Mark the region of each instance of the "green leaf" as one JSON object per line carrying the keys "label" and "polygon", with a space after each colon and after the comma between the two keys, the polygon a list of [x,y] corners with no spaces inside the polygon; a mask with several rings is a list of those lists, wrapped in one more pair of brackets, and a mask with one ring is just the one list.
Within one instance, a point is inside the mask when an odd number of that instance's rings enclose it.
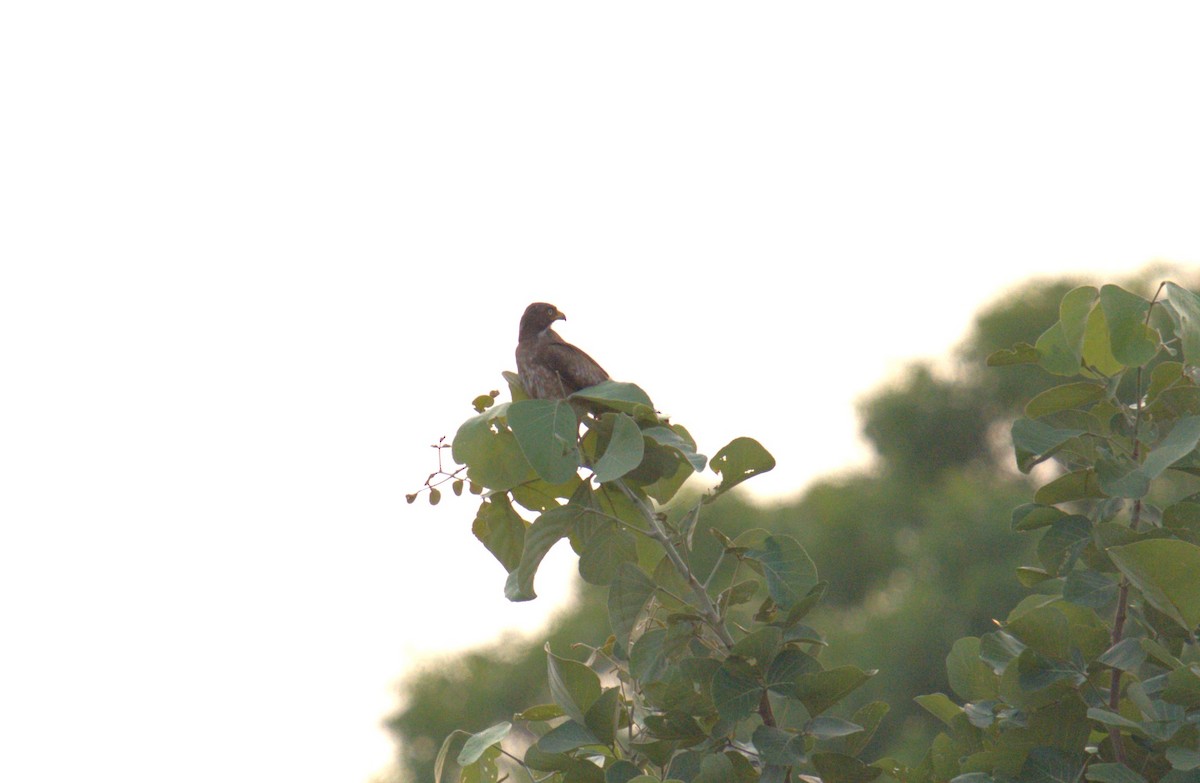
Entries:
{"label": "green leaf", "polygon": [[1018,777],[1019,783],[1077,783],[1083,769],[1083,758],[1077,754],[1067,752],[1058,748],[1050,747],[1034,747],[1029,753]]}
{"label": "green leaf", "polygon": [[1167,686],[1162,693],[1164,701],[1184,707],[1189,710],[1200,707],[1200,667],[1194,666],[1184,668],[1180,662],[1180,667],[1171,672],[1167,679]]}
{"label": "green leaf", "polygon": [[952,725],[954,719],[963,714],[962,708],[956,704],[947,696],[941,692],[937,693],[918,696],[914,698],[917,703],[948,726]]}
{"label": "green leaf", "polygon": [[537,475],[526,459],[514,435],[504,422],[510,403],[503,403],[465,421],[458,429],[452,443],[452,457],[458,463],[467,465],[469,479],[476,484],[493,489],[504,491],[533,478]]}
{"label": "green leaf", "polygon": [[704,757],[701,763],[699,773],[692,779],[692,783],[733,783],[734,773],[733,765],[729,758],[723,754],[712,754]]}
{"label": "green leaf", "polygon": [[632,563],[627,562],[621,564],[609,589],[608,604],[610,623],[615,637],[623,649],[628,649],[631,633],[646,603],[656,590],[655,584],[642,570]]}
{"label": "green leaf", "polygon": [[752,741],[764,764],[786,767],[804,764],[806,760],[803,737],[775,727],[760,725],[755,730],[752,737]]}
{"label": "green leaf", "polygon": [[1082,569],[1069,572],[1063,586],[1063,598],[1072,603],[1092,609],[1101,609],[1109,605],[1118,597],[1119,584],[1104,573],[1087,569]]}
{"label": "green leaf", "polygon": [[822,783],[869,783],[881,775],[883,770],[877,767],[868,766],[854,758],[840,754],[832,753],[816,753],[811,756],[811,761],[818,771]]}
{"label": "green leaf", "polygon": [[579,518],[590,510],[575,504],[552,509],[540,515],[525,532],[523,551],[517,568],[510,573],[505,588],[505,595],[511,601],[526,601],[536,598],[533,584],[537,569],[547,552],[561,539],[566,536]]}
{"label": "green leaf", "polygon": [[434,783],[441,783],[445,762],[448,757],[450,748],[456,739],[460,736],[470,736],[462,730],[456,730],[447,736],[443,742],[436,757],[434,767]]}
{"label": "green leaf", "polygon": [[1178,746],[1174,746],[1167,749],[1165,754],[1167,759],[1175,770],[1190,771],[1200,768],[1200,750]]}
{"label": "green leaf", "polygon": [[1100,708],[1088,708],[1087,717],[1107,726],[1120,729],[1140,735],[1145,737],[1145,732],[1142,725],[1108,709]]}
{"label": "green leaf", "polygon": [[811,655],[793,647],[784,647],[774,658],[769,665],[764,682],[767,688],[774,692],[790,696],[794,694],[796,676],[821,670],[821,665],[817,659]]}
{"label": "green leaf", "polygon": [[823,671],[803,674],[797,677],[795,694],[813,716],[820,714],[866,682],[875,672],[866,672],[854,666],[842,666]]}
{"label": "green leaf", "polygon": [[887,703],[880,701],[876,701],[865,705],[857,710],[852,717],[852,722],[863,727],[862,732],[850,735],[829,746],[830,750],[852,756],[856,756],[865,749],[890,709]]}
{"label": "green leaf", "polygon": [[1066,616],[1054,606],[1039,606],[1014,618],[1004,626],[1004,631],[1048,658],[1065,659],[1069,653],[1069,622]]}
{"label": "green leaf", "polygon": [[1092,382],[1074,382],[1054,387],[1037,395],[1027,403],[1024,413],[1028,418],[1034,419],[1054,413],[1085,406],[1103,398],[1105,394],[1105,386]]}
{"label": "green leaf", "polygon": [[710,468],[721,476],[721,483],[708,494],[705,500],[709,502],[730,489],[755,475],[769,471],[775,467],[775,459],[758,441],[747,437],[737,437],[715,454],[710,462]]}
{"label": "green leaf", "polygon": [[1066,443],[1076,437],[1085,434],[1085,430],[1073,429],[1058,429],[1043,422],[1030,419],[1018,419],[1012,424],[1011,433],[1018,467],[1022,473],[1028,473],[1033,467],[1051,457]]}
{"label": "green leaf", "polygon": [[1103,453],[1096,461],[1096,476],[1101,490],[1108,496],[1135,499],[1143,497],[1149,492],[1150,481],[1139,464],[1125,455]]}
{"label": "green leaf", "polygon": [[712,698],[723,721],[736,722],[750,716],[758,706],[763,690],[754,666],[739,656],[730,655],[713,676],[712,687]]}
{"label": "green leaf", "polygon": [[504,721],[472,735],[468,738],[457,758],[457,763],[461,766],[466,766],[473,763],[479,759],[487,748],[500,742],[507,736],[513,726],[510,722]]}
{"label": "green leaf", "polygon": [[815,737],[821,740],[843,737],[865,731],[862,726],[843,719],[829,716],[818,716],[807,721],[801,731],[803,734]]}
{"label": "green leaf", "polygon": [[1178,421],[1161,444],[1147,455],[1141,469],[1150,480],[1156,478],[1172,465],[1193,451],[1200,442],[1200,416],[1189,416]]}
{"label": "green leaf", "polygon": [[951,688],[961,698],[967,701],[976,701],[997,697],[997,678],[990,668],[980,658],[980,639],[976,637],[964,637],[956,641],[946,659],[947,674]]}
{"label": "green leaf", "polygon": [[565,714],[560,706],[556,704],[544,704],[528,708],[514,715],[513,720],[532,722],[547,721],[561,717]]}
{"label": "green leaf", "polygon": [[581,576],[587,583],[601,586],[611,584],[622,564],[637,562],[637,544],[631,533],[622,529],[612,520],[599,518],[594,514],[577,522],[575,540],[578,544],[579,558],[578,570]]}
{"label": "green leaf", "polygon": [[638,419],[657,420],[652,402],[647,394],[635,384],[609,380],[581,390],[569,396],[573,400],[584,400],[598,403],[609,409],[628,414]]}
{"label": "green leaf", "polygon": [[1185,364],[1194,367],[1200,364],[1200,298],[1196,294],[1168,281],[1165,286],[1171,311],[1178,328]]}
{"label": "green leaf", "polygon": [[553,655],[548,642],[544,647],[547,657],[548,679],[551,696],[568,717],[580,725],[586,725],[586,713],[601,695],[601,686],[597,674],[585,665],[579,662]]}
{"label": "green leaf", "polygon": [[1066,516],[1066,512],[1052,506],[1048,506],[1030,503],[1016,507],[1012,513],[1011,526],[1013,531],[1028,531],[1048,526],[1061,517]]}
{"label": "green leaf", "polygon": [[600,696],[588,709],[585,716],[585,725],[604,745],[612,745],[620,701],[620,689],[616,687],[611,687],[603,690]]}
{"label": "green leaf", "polygon": [[629,783],[639,781],[644,778],[654,783],[659,783],[657,778],[641,775],[640,769],[629,761],[621,760],[612,764],[605,772],[604,783]]}
{"label": "green leaf", "polygon": [[1094,307],[1089,314],[1085,327],[1082,357],[1083,364],[1091,373],[1097,373],[1105,377],[1112,377],[1126,368],[1113,354],[1107,319],[1102,307]]}
{"label": "green leaf", "polygon": [[732,648],[731,653],[740,657],[752,666],[758,675],[762,675],[776,656],[782,640],[782,633],[780,629],[775,627],[765,627],[748,635],[742,639]]}
{"label": "green leaf", "polygon": [[1200,546],[1174,539],[1152,539],[1110,548],[1106,551],[1120,570],[1153,606],[1176,621],[1191,634],[1200,622]]}
{"label": "green leaf", "polygon": [[510,404],[507,416],[508,423],[526,459],[542,479],[551,484],[557,484],[567,481],[578,469],[580,462],[577,439],[578,433],[578,421],[570,404],[561,400],[527,400]]}
{"label": "green leaf", "polygon": [[1092,527],[1089,519],[1081,515],[1069,515],[1055,521],[1039,542],[1037,548],[1038,559],[1052,576],[1060,576],[1070,571],[1083,548],[1091,541]]}
{"label": "green leaf", "polygon": [[1034,497],[1035,502],[1042,505],[1054,505],[1070,501],[1094,498],[1102,498],[1107,497],[1101,490],[1094,472],[1090,468],[1065,474],[1051,481],[1037,490]]}
{"label": "green leaf", "polygon": [[612,433],[603,454],[594,466],[596,480],[602,483],[612,481],[624,475],[635,468],[641,463],[644,451],[643,434],[632,417],[623,414],[604,414],[604,419],[613,418]]}
{"label": "green leaf", "polygon": [[1039,356],[1039,365],[1053,375],[1074,376],[1080,373],[1085,329],[1089,314],[1098,296],[1098,292],[1094,287],[1086,286],[1074,289],[1066,294],[1060,302],[1060,319],[1037,339],[1035,348]]}
{"label": "green leaf", "polygon": [[566,753],[584,747],[602,744],[598,738],[584,725],[572,719],[552,729],[536,742],[537,747],[541,752],[551,754]]}
{"label": "green leaf", "polygon": [[1100,664],[1124,671],[1133,672],[1137,670],[1146,659],[1147,655],[1141,644],[1141,640],[1136,638],[1125,638],[1118,642],[1103,653],[1096,661]]}
{"label": "green leaf", "polygon": [[771,598],[782,610],[788,610],[806,597],[818,581],[815,565],[804,549],[794,538],[784,535],[766,537],[762,548],[748,551],[745,556],[761,564]]}
{"label": "green leaf", "polygon": [[1003,349],[995,351],[986,358],[986,366],[993,367],[1010,366],[1024,364],[1036,364],[1039,360],[1038,351],[1031,345],[1024,342],[1016,343],[1011,349]]}
{"label": "green leaf", "polygon": [[1112,354],[1122,365],[1136,367],[1146,364],[1157,354],[1159,347],[1159,335],[1146,325],[1150,302],[1115,285],[1104,285],[1100,291],[1100,301],[1107,323]]}
{"label": "green leaf", "polygon": [[1146,779],[1141,775],[1123,764],[1115,763],[1092,763],[1087,766],[1086,779],[1095,783],[1146,783]]}
{"label": "green leaf", "polygon": [[1039,691],[1061,682],[1068,682],[1074,687],[1086,680],[1086,672],[1082,668],[1068,661],[1048,658],[1040,654],[1035,649],[1025,649],[1017,659],[1020,687],[1027,692]]}
{"label": "green leaf", "polygon": [[497,494],[483,501],[480,506],[472,526],[472,532],[496,558],[504,567],[506,571],[511,572],[519,565],[523,549],[527,524],[514,510],[506,494]]}
{"label": "green leaf", "polygon": [[642,435],[652,440],[659,445],[672,449],[682,456],[690,465],[695,472],[703,471],[707,461],[705,456],[697,453],[695,443],[685,429],[679,425],[671,425],[670,427],[662,426],[653,426],[642,430]]}

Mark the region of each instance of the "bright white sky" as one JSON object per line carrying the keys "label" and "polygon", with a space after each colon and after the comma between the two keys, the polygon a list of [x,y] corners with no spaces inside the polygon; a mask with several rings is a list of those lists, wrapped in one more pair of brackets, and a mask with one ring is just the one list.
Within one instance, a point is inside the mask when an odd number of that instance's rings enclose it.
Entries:
{"label": "bright white sky", "polygon": [[692,429],[709,455],[736,434],[756,435],[780,460],[758,492],[777,496],[863,458],[852,403],[914,357],[943,355],[995,292],[1034,273],[1130,271],[1156,259],[1200,263],[1200,130],[1195,89],[1200,62],[1190,4],[1007,3],[734,3],[47,2],[8,3],[0,13],[0,395],[0,628],[0,779],[18,780],[365,782],[392,754],[379,722],[394,705],[393,681],[423,655],[488,639],[504,627],[533,632],[564,593],[571,559],[557,551],[534,604],[507,605],[501,568],[469,536],[474,504],[449,498],[437,510],[403,503],[434,465],[430,444],[470,414],[469,401],[511,367],[519,314],[530,300],[551,300],[571,316],[559,330]]}

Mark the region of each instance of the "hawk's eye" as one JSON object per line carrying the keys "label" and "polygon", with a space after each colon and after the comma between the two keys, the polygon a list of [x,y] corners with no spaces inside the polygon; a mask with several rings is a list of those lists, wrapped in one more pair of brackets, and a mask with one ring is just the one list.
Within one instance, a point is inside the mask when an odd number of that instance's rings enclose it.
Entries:
{"label": "hawk's eye", "polygon": [[548,315],[552,315],[555,314],[556,310],[554,307],[547,307],[546,311]]}

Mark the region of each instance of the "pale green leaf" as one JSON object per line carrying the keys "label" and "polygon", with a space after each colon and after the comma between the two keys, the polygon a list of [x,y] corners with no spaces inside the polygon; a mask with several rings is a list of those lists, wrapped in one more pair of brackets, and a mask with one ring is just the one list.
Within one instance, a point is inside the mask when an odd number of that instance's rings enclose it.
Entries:
{"label": "pale green leaf", "polygon": [[1106,549],[1109,555],[1120,570],[1154,607],[1171,617],[1190,633],[1200,624],[1200,546],[1176,539],[1152,539]]}

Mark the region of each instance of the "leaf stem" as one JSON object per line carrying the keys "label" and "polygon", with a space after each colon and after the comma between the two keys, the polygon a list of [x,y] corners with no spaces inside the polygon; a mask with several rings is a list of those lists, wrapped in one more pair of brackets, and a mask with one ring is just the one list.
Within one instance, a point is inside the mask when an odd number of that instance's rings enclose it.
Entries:
{"label": "leaf stem", "polygon": [[658,542],[677,571],[687,582],[698,603],[698,608],[707,623],[727,650],[734,646],[734,642],[714,604],[703,586],[686,563],[664,528],[661,521],[648,504],[621,480],[615,482],[642,513],[651,526],[650,536]]}

